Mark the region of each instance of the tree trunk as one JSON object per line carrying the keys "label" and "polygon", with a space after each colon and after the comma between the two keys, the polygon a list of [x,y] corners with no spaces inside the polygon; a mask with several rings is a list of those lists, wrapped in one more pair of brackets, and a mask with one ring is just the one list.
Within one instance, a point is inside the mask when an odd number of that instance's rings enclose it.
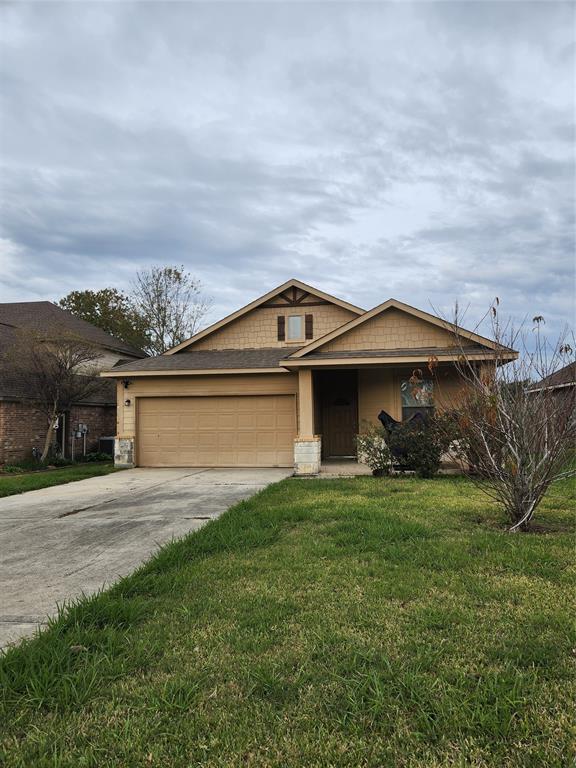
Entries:
{"label": "tree trunk", "polygon": [[52,438],[53,426],[56,418],[56,414],[53,414],[51,418],[49,419],[48,426],[45,438],[44,446],[40,461],[43,464],[46,460],[50,449]]}
{"label": "tree trunk", "polygon": [[512,532],[524,531],[528,531],[530,527],[530,522],[533,516],[534,510],[537,502],[532,491],[523,493],[519,493],[516,498],[513,511],[511,516],[513,524],[509,530]]}

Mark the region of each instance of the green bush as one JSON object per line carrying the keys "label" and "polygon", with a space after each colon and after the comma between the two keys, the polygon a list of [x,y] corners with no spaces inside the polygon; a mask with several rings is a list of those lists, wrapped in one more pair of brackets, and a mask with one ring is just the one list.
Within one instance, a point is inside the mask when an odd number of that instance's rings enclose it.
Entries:
{"label": "green bush", "polygon": [[45,462],[40,462],[38,459],[30,458],[4,465],[0,467],[0,472],[7,474],[19,474],[27,472],[43,470],[54,467],[62,467],[73,466],[80,463],[99,462],[111,462],[113,458],[109,455],[101,452],[91,452],[84,456],[80,455],[76,456],[74,460],[57,456],[49,456]]}
{"label": "green bush", "polygon": [[388,441],[392,454],[394,464],[402,471],[413,470],[419,478],[429,478],[435,475],[440,468],[442,455],[447,451],[451,441],[457,437],[453,423],[448,416],[436,414],[423,421],[404,422],[390,433]]}
{"label": "green bush", "polygon": [[112,461],[112,456],[106,453],[102,452],[90,452],[83,456],[78,456],[76,460],[79,462],[95,462]]}
{"label": "green bush", "polygon": [[40,464],[38,461],[36,466],[52,466],[61,467],[73,465],[76,462],[71,459],[65,458],[59,456],[55,456],[51,457],[49,456],[44,464]]}
{"label": "green bush", "polygon": [[18,462],[14,462],[10,465],[6,465],[2,468],[4,472],[24,472],[45,469],[49,467],[57,467],[73,465],[75,463],[70,459],[63,458],[59,456],[49,456],[45,462],[41,462],[37,459],[31,458],[22,460]]}
{"label": "green bush", "polygon": [[9,465],[7,464],[0,467],[0,471],[3,473],[16,474],[24,473],[26,470],[20,466],[14,465]]}
{"label": "green bush", "polygon": [[392,462],[390,450],[387,444],[387,434],[383,427],[372,425],[367,423],[363,428],[363,432],[356,437],[356,442],[359,461],[368,465],[374,475],[378,475],[389,474],[392,466]]}

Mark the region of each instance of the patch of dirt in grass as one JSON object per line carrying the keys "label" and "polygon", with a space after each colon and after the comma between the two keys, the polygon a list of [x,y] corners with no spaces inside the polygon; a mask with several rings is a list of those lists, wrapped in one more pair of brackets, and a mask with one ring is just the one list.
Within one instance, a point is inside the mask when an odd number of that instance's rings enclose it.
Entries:
{"label": "patch of dirt in grass", "polygon": [[567,534],[574,533],[576,528],[573,521],[567,520],[560,520],[548,521],[544,520],[532,523],[528,529],[516,532],[510,532],[511,525],[509,521],[480,515],[476,515],[468,519],[484,528],[491,530],[495,530],[520,536],[528,534],[544,535],[557,534]]}
{"label": "patch of dirt in grass", "polygon": [[575,533],[575,526],[573,521],[571,522],[567,520],[563,521],[545,522],[532,523],[527,531],[522,531],[521,534],[540,534],[571,533]]}

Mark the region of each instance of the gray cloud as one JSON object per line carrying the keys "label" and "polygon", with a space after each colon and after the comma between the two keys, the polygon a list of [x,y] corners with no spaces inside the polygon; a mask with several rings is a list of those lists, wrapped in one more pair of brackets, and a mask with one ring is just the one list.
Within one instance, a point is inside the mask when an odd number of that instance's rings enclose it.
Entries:
{"label": "gray cloud", "polygon": [[215,316],[228,312],[293,275],[369,308],[392,295],[421,307],[448,310],[455,299],[470,306],[470,318],[480,317],[496,294],[506,310],[520,317],[529,309],[550,319],[554,330],[574,316],[574,9],[571,4],[530,2],[381,4],[103,3],[37,3],[4,5],[0,27],[2,94],[0,125],[1,199],[0,300],[54,299],[73,289],[128,284],[136,269],[152,263],[184,263],[216,298]]}

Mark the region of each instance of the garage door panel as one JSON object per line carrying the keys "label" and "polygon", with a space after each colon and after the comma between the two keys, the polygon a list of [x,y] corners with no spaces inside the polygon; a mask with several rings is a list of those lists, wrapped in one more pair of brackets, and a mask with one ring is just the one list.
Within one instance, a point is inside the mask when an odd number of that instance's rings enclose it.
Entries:
{"label": "garage door panel", "polygon": [[293,396],[247,396],[139,398],[138,403],[138,424],[137,461],[140,466],[291,466],[293,462],[293,442],[296,430],[295,404]]}
{"label": "garage door panel", "polygon": [[181,450],[188,450],[192,449],[198,451],[214,451],[218,449],[219,442],[217,432],[199,431],[197,432],[189,432],[180,435],[179,444]]}
{"label": "garage door panel", "polygon": [[261,397],[254,396],[247,398],[235,398],[236,402],[230,404],[235,408],[238,413],[246,412],[251,413],[256,408],[260,407],[262,399]]}
{"label": "garage door panel", "polygon": [[288,413],[279,413],[277,417],[276,424],[277,428],[287,431],[292,431],[293,427],[293,415]]}
{"label": "garage door panel", "polygon": [[236,433],[228,431],[216,433],[217,442],[217,446],[218,450],[222,451],[229,450],[233,449],[237,447],[237,437]]}
{"label": "garage door panel", "polygon": [[253,449],[254,445],[254,434],[250,431],[239,431],[236,436],[236,444],[239,449],[249,450]]}
{"label": "garage door panel", "polygon": [[[199,426],[199,415],[194,413],[183,413],[178,416],[179,417],[174,427],[179,430],[197,430]],[[172,429],[172,421],[168,418],[165,423]]]}
{"label": "garage door panel", "polygon": [[256,414],[252,413],[239,413],[237,416],[237,425],[239,429],[249,430],[253,430],[256,426]]}
{"label": "garage door panel", "polygon": [[175,434],[172,432],[161,432],[150,434],[150,438],[153,439],[156,445],[151,447],[151,452],[157,452],[161,449],[165,452],[170,451],[174,451],[175,442],[176,442]]}
{"label": "garage door panel", "polygon": [[217,422],[217,426],[218,430],[234,430],[237,426],[237,416],[232,413],[222,413],[218,415]]}
{"label": "garage door panel", "polygon": [[201,412],[197,414],[197,429],[214,429],[214,418],[212,414]]}
{"label": "garage door panel", "polygon": [[266,433],[262,433],[257,436],[257,446],[258,450],[267,449],[274,449],[276,444],[276,435],[271,432]]}

